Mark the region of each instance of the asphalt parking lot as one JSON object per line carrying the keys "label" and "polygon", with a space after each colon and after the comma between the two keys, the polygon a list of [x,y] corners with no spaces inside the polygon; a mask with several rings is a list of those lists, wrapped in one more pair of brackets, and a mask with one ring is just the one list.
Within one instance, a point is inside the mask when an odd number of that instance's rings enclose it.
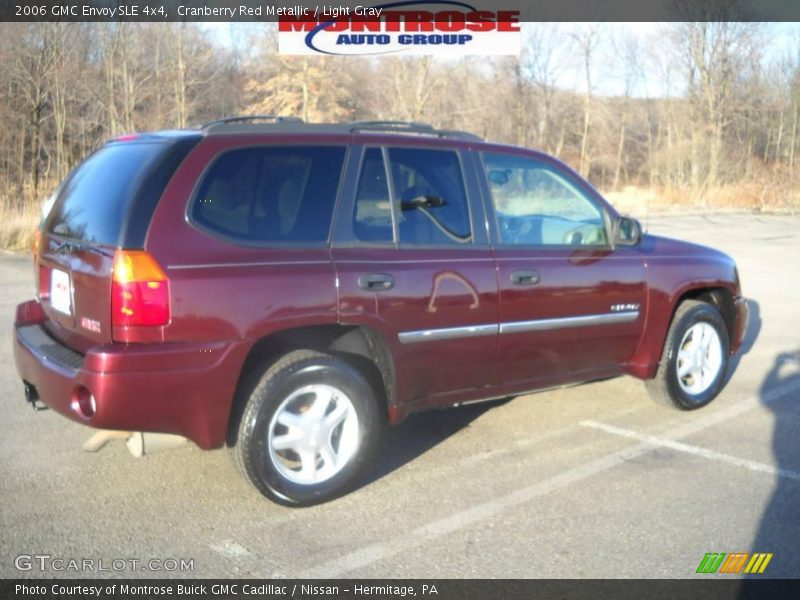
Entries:
{"label": "asphalt parking lot", "polygon": [[[29,256],[0,256],[0,577],[106,576],[285,577],[691,577],[707,552],[767,552],[775,554],[763,576],[800,577],[800,314],[800,216],[717,214],[650,218],[650,231],[719,247],[735,257],[753,312],[743,354],[723,394],[708,408],[687,414],[654,405],[640,381],[624,378],[527,396],[507,401],[417,415],[388,432],[375,465],[357,491],[331,503],[307,509],[286,509],[265,500],[234,472],[224,451],[204,452],[190,446],[140,459],[133,458],[119,441],[96,454],[83,453],[80,447],[92,431],[50,412],[34,413],[26,404],[12,363],[11,340],[14,306],[33,295],[32,273]],[[27,571],[17,571],[16,556],[39,554],[64,559],[125,560],[125,571],[41,571],[35,561]],[[192,572],[131,570],[131,560],[192,560]]]}

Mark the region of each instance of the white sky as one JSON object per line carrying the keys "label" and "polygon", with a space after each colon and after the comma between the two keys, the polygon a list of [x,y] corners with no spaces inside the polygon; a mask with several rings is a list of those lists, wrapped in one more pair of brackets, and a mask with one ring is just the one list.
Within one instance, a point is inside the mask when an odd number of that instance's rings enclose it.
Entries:
{"label": "white sky", "polygon": [[[561,45],[564,49],[558,61],[558,87],[583,92],[586,87],[584,70],[580,55],[573,49],[568,49],[570,36],[588,27],[597,29],[601,42],[596,51],[591,70],[593,92],[600,95],[621,95],[626,87],[623,64],[614,46],[627,36],[633,37],[642,47],[641,61],[642,65],[641,73],[632,90],[633,95],[641,97],[649,96],[680,95],[683,91],[678,83],[679,77],[673,82],[667,80],[663,73],[677,60],[668,53],[669,45],[665,38],[672,23],[523,23],[523,47],[527,36],[534,34],[537,27],[557,31],[559,36],[564,38]],[[798,49],[800,42],[800,23],[763,23],[764,55],[770,60],[778,59]],[[264,24],[230,23],[205,23],[200,26],[206,30],[214,43],[230,48],[238,44],[246,44],[252,32],[257,31]]]}

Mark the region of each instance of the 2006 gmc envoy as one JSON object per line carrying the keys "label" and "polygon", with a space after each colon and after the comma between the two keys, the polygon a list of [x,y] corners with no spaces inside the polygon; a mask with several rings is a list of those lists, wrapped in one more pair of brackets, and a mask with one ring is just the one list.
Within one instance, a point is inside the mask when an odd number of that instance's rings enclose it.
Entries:
{"label": "2006 gmc envoy", "polygon": [[139,435],[144,445],[181,435],[205,450],[227,446],[236,466],[262,494],[287,505],[308,505],[346,492],[375,451],[383,422],[397,423],[413,411],[627,374],[644,379],[653,398],[688,411],[708,404],[724,386],[729,359],[741,344],[749,315],[733,260],[717,250],[642,233],[639,222],[619,215],[594,188],[558,160],[533,150],[484,142],[476,136],[415,123],[379,122],[310,125],[293,118],[241,117],[216,121],[199,129],[128,135],[112,140],[81,163],[62,184],[37,233],[34,257],[37,298],[17,306],[14,357],[29,402],[117,436]]}

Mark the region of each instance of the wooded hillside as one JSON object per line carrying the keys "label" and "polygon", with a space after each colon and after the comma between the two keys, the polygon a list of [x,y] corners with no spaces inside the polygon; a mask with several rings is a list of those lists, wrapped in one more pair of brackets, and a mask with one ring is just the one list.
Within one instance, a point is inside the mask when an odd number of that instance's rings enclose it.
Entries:
{"label": "wooded hillside", "polygon": [[[234,43],[222,44],[212,32],[194,23],[38,23],[22,24],[0,23],[0,205],[6,226],[16,218],[26,222],[57,183],[85,155],[111,137],[124,132],[193,126],[221,116],[254,113],[294,115],[309,121],[388,119],[424,121],[440,127],[470,130],[489,139],[540,148],[565,160],[605,192],[634,188],[671,201],[702,205],[726,205],[770,209],[800,208],[800,195],[796,188],[800,122],[800,40],[787,44],[785,36],[774,36],[771,25],[748,23],[679,23],[659,25],[658,33],[645,39],[602,24],[525,24],[523,54],[518,58],[483,59],[304,57],[278,55],[274,27],[231,25]],[[24,244],[25,231],[18,231],[0,244]],[[609,96],[605,79],[614,79],[618,92]]]}

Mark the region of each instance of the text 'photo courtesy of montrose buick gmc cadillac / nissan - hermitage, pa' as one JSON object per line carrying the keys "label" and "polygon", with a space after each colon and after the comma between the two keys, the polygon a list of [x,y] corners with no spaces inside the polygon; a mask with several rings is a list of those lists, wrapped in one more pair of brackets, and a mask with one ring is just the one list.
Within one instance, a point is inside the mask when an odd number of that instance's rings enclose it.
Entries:
{"label": "text 'photo courtesy of montrose buick gmc cadillac / nissan - hermitage, pa'", "polygon": [[653,399],[686,410],[701,408],[717,396],[725,382],[730,357],[739,350],[749,315],[733,260],[717,250],[647,234],[636,220],[619,215],[592,186],[554,157],[528,149],[485,142],[472,134],[405,122],[305,123],[296,118],[263,116],[222,119],[197,129],[128,135],[110,141],[80,164],[62,183],[37,233],[34,263],[37,297],[16,307],[14,356],[28,402],[100,430],[86,444],[94,450],[113,437],[125,437],[136,453],[187,439],[203,449],[228,448],[234,465],[265,497],[295,507],[326,501],[350,490],[377,449],[383,429],[413,412],[628,374],[645,380]]}

